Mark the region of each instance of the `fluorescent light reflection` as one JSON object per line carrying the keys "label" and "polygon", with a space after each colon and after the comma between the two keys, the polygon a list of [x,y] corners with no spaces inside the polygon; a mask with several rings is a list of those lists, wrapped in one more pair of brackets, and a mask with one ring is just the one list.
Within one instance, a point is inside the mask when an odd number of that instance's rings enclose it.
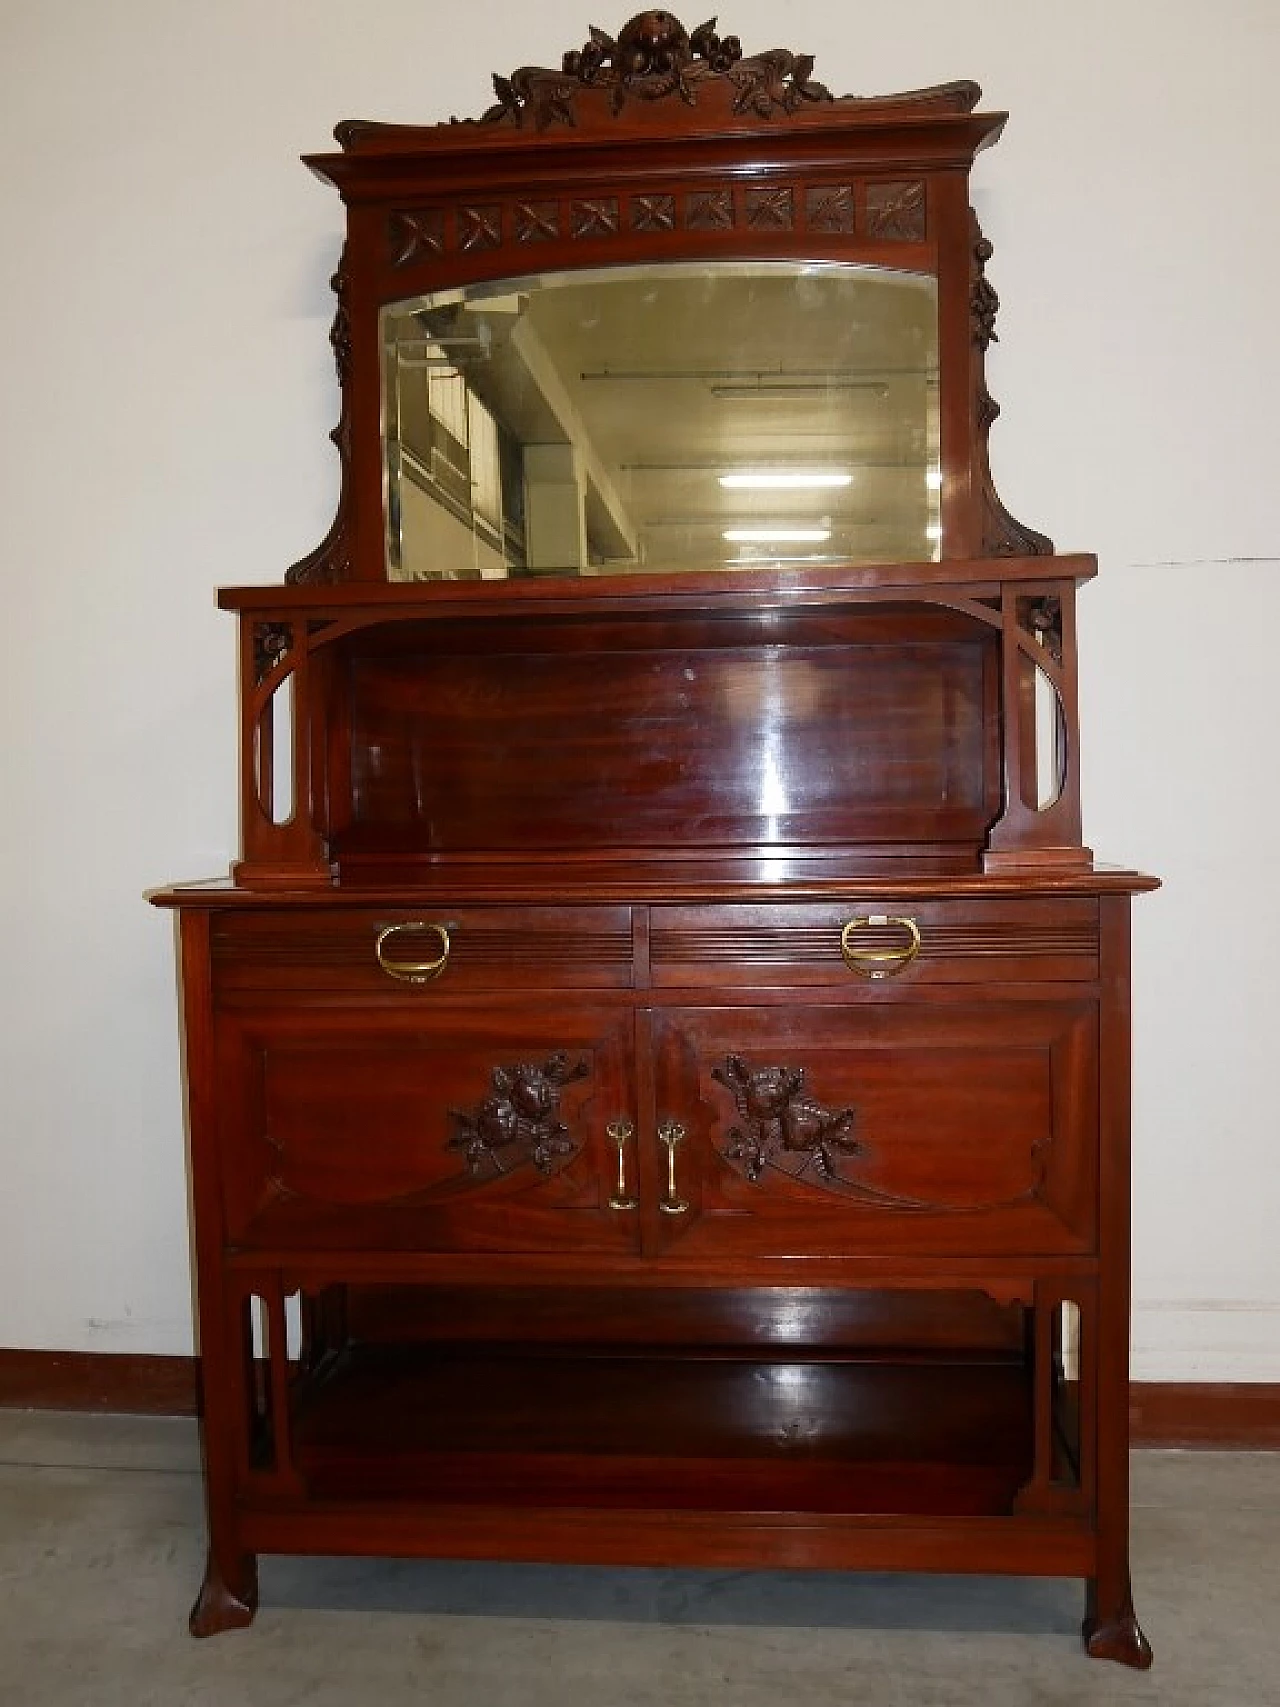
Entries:
{"label": "fluorescent light reflection", "polygon": [[821,528],[796,528],[775,527],[771,528],[736,528],[724,530],[721,537],[728,543],[823,543],[830,539],[832,530]]}
{"label": "fluorescent light reflection", "polygon": [[746,470],[722,474],[718,478],[721,487],[727,489],[750,489],[761,490],[792,489],[796,490],[847,487],[852,483],[852,476],[849,472],[814,470]]}

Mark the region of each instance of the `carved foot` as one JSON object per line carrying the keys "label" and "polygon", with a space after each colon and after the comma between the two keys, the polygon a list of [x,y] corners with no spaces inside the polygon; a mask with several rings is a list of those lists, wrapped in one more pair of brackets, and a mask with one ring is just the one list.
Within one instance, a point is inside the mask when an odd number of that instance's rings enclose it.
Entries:
{"label": "carved foot", "polygon": [[1130,1596],[1126,1594],[1113,1616],[1098,1614],[1091,1591],[1089,1608],[1082,1629],[1085,1648],[1090,1657],[1110,1660],[1144,1671],[1153,1664],[1153,1652],[1137,1621]]}
{"label": "carved foot", "polygon": [[242,1555],[232,1583],[228,1583],[210,1549],[205,1575],[199,1595],[190,1615],[189,1625],[192,1636],[205,1637],[247,1626],[252,1622],[257,1608],[258,1592],[256,1558],[252,1555]]}

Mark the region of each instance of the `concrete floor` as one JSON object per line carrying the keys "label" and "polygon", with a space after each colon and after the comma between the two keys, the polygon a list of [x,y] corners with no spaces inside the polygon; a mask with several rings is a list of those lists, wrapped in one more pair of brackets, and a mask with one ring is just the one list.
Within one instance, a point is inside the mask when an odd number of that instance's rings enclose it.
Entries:
{"label": "concrete floor", "polygon": [[263,1560],[262,1609],[253,1628],[197,1643],[185,1634],[185,1617],[202,1571],[201,1503],[194,1426],[187,1421],[0,1411],[0,1702],[5,1707],[348,1707],[680,1707],[711,1702],[731,1707],[1088,1707],[1116,1703],[1187,1707],[1280,1707],[1280,1455],[1141,1453],[1135,1459],[1133,1564],[1138,1611],[1157,1654],[1147,1675],[1085,1659],[1077,1641],[1083,1589],[1069,1582],[318,1560]]}

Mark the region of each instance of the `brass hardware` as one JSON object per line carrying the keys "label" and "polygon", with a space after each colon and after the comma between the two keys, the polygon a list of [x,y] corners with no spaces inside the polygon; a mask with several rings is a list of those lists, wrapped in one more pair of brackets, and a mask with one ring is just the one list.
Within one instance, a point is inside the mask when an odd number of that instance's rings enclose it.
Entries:
{"label": "brass hardware", "polygon": [[[922,945],[921,933],[914,919],[906,916],[886,915],[860,915],[848,921],[841,932],[840,946],[843,959],[850,968],[873,980],[883,979],[899,973],[917,957]],[[886,949],[858,948],[853,945],[854,933],[866,926],[899,926],[909,934],[909,942],[903,947]]]}
{"label": "brass hardware", "polygon": [[[379,931],[375,943],[375,956],[382,970],[397,980],[415,984],[424,984],[439,976],[447,966],[451,945],[449,930],[445,925],[434,922],[417,920],[392,924]],[[385,945],[394,937],[401,934],[411,935],[433,933],[439,941],[440,953],[435,959],[422,961],[401,961],[388,958],[384,952]]]}
{"label": "brass hardware", "polygon": [[679,1195],[676,1177],[675,1151],[686,1135],[685,1128],[680,1123],[668,1120],[659,1125],[658,1137],[667,1149],[667,1191],[659,1206],[663,1213],[671,1215],[683,1214],[690,1208],[689,1203]]}
{"label": "brass hardware", "polygon": [[638,1207],[638,1200],[628,1194],[626,1170],[626,1146],[634,1131],[632,1124],[625,1119],[607,1124],[607,1134],[614,1144],[617,1152],[617,1182],[615,1194],[609,1198],[609,1208],[618,1211],[633,1210]]}

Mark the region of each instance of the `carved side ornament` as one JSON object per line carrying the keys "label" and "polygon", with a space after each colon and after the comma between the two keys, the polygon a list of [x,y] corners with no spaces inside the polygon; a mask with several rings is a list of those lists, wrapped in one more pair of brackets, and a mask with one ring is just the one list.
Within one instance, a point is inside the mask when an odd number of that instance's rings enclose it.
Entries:
{"label": "carved side ornament", "polygon": [[351,435],[349,388],[353,351],[345,250],[330,283],[336,297],[335,313],[330,333],[330,341],[341,391],[341,410],[338,425],[329,436],[339,451],[341,469],[339,500],[334,520],[326,536],[314,550],[289,568],[285,577],[286,583],[296,585],[333,585],[348,579],[351,573],[348,535]]}
{"label": "carved side ornament", "polygon": [[1001,412],[986,385],[984,356],[991,343],[998,340],[995,325],[1000,300],[984,271],[994,247],[982,232],[975,213],[970,210],[971,278],[969,302],[972,344],[973,402],[977,433],[977,468],[982,499],[980,555],[987,556],[1028,556],[1053,555],[1053,540],[1016,520],[1003,505],[996,490],[990,467],[989,431]]}

